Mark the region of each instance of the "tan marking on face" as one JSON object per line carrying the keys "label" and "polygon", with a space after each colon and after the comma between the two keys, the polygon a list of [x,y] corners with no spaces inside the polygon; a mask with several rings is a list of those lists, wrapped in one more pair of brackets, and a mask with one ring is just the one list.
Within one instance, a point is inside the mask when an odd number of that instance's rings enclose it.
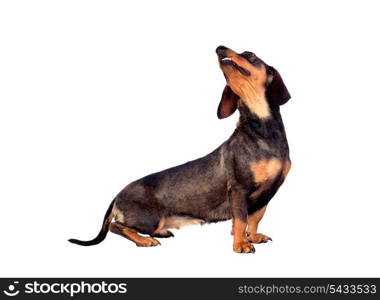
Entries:
{"label": "tan marking on face", "polygon": [[267,181],[276,177],[279,173],[282,167],[282,163],[279,159],[275,158],[271,158],[269,159],[261,160],[257,162],[252,163],[251,166],[251,170],[254,176],[254,179],[256,183],[263,183]]}
{"label": "tan marking on face", "polygon": [[235,94],[237,94],[250,110],[260,118],[265,118],[270,116],[270,111],[268,103],[265,97],[265,83],[267,79],[266,69],[263,63],[259,68],[254,66],[244,58],[240,56],[232,50],[226,50],[226,54],[233,62],[246,69],[252,74],[248,76],[244,75],[233,66],[231,65],[220,64],[221,69],[227,75],[227,83],[231,88]]}

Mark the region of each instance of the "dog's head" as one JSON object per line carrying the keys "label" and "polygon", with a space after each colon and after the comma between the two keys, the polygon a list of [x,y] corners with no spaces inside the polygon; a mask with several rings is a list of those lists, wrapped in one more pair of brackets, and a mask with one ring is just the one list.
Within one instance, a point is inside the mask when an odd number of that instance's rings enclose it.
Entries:
{"label": "dog's head", "polygon": [[[274,68],[266,64],[252,52],[245,51],[239,54],[228,48],[220,45],[216,50],[218,57],[219,63],[227,82],[218,109],[218,118],[225,118],[233,114],[237,108],[239,99],[249,106],[257,106],[260,101],[262,106],[276,108],[286,103],[291,97],[278,71]],[[261,108],[261,114],[265,116],[264,108]]]}

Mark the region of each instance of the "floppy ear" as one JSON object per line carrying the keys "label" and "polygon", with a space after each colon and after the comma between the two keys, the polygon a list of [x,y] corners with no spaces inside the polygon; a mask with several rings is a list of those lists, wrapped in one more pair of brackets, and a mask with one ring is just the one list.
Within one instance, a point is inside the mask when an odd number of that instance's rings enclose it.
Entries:
{"label": "floppy ear", "polygon": [[269,104],[269,105],[274,106],[279,106],[285,104],[291,97],[279,73],[275,68],[271,67],[270,66],[268,72],[269,72],[268,76],[271,76],[270,81],[266,89],[266,97]]}
{"label": "floppy ear", "polygon": [[234,93],[231,88],[227,85],[226,85],[223,91],[222,97],[218,107],[217,115],[219,119],[222,119],[228,117],[234,113],[237,108],[237,104],[239,99],[239,96]]}

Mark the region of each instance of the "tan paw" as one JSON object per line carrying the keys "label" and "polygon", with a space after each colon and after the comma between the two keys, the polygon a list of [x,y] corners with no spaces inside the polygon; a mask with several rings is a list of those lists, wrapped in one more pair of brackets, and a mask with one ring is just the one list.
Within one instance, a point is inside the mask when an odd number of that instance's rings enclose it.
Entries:
{"label": "tan paw", "polygon": [[269,237],[265,235],[260,233],[255,233],[257,234],[249,234],[247,238],[250,243],[256,243],[254,244],[264,243],[268,243],[266,242],[271,241],[273,240]]}
{"label": "tan paw", "polygon": [[151,237],[141,237],[137,243],[136,241],[136,245],[139,247],[153,247],[161,244],[160,243],[158,240],[157,240]]}
{"label": "tan paw", "polygon": [[241,240],[243,241],[234,242],[233,246],[233,250],[238,253],[254,253],[255,251],[255,249],[253,245],[249,242],[245,240]]}

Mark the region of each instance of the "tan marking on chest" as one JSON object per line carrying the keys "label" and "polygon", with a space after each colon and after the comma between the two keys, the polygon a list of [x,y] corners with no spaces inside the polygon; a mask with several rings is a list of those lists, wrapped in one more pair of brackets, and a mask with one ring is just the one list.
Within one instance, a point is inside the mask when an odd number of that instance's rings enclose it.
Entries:
{"label": "tan marking on chest", "polygon": [[275,158],[272,158],[268,159],[262,160],[252,163],[250,167],[254,177],[255,182],[258,183],[263,183],[269,180],[274,178],[278,175],[282,168],[282,163],[279,159]]}

